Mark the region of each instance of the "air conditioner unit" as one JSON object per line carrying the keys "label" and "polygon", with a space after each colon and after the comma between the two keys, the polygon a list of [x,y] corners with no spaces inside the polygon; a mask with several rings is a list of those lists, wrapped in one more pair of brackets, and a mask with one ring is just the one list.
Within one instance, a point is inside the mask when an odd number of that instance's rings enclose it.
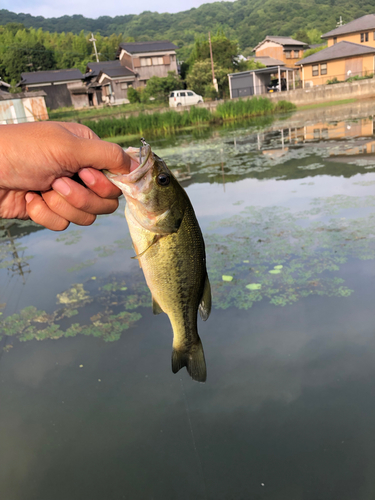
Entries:
{"label": "air conditioner unit", "polygon": [[313,86],[313,81],[305,81],[304,84],[305,88],[312,88]]}

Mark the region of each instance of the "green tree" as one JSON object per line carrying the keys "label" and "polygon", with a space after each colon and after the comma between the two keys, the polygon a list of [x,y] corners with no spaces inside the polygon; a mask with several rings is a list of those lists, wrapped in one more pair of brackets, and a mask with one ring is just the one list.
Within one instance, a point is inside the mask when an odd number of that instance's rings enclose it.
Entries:
{"label": "green tree", "polygon": [[[186,80],[188,88],[205,97],[212,97],[212,78],[211,63],[209,59],[201,61],[196,61],[187,76]],[[215,69],[215,78],[217,79],[219,90],[219,97],[227,97],[229,93],[228,76],[227,78],[228,71],[225,69],[215,64],[214,71]]]}
{"label": "green tree", "polygon": [[142,99],[144,102],[150,100],[150,97],[155,99],[159,101],[167,101],[169,94],[171,91],[180,89],[182,87],[182,83],[180,78],[174,71],[169,71],[167,77],[152,77],[148,80],[145,88],[142,94]]}

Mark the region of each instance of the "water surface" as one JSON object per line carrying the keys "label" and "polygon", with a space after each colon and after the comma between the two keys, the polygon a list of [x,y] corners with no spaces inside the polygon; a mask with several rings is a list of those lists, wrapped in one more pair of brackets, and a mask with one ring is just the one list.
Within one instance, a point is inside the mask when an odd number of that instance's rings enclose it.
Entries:
{"label": "water surface", "polygon": [[90,228],[71,227],[63,233],[54,233],[28,223],[6,225],[0,235],[0,464],[1,500],[174,499],[370,500],[374,498],[375,362],[374,307],[375,285],[375,166],[374,103],[297,114],[269,123],[261,121],[156,141],[152,147],[180,177],[194,206],[205,237],[214,307],[208,322],[198,322],[209,372],[206,384],[194,383],[184,370],[173,376],[170,365],[172,334],[167,315],[152,316],[149,293],[133,253],[123,212],[124,201],[114,215],[100,217]]}

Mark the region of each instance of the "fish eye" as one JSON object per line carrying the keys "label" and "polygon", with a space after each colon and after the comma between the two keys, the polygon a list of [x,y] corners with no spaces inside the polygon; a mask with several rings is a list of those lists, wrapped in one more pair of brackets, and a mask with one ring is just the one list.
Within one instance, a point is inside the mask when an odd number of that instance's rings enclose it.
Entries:
{"label": "fish eye", "polygon": [[170,183],[170,177],[168,174],[162,173],[157,176],[157,181],[159,185],[165,187],[163,186],[168,186]]}

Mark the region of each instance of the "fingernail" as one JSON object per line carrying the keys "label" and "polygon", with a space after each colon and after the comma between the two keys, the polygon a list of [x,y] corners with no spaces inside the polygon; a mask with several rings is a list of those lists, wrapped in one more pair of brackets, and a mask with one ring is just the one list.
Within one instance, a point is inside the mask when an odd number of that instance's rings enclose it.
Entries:
{"label": "fingernail", "polygon": [[80,178],[84,181],[86,185],[91,185],[95,184],[96,179],[95,178],[91,171],[87,169],[82,169],[79,173]]}
{"label": "fingernail", "polygon": [[66,196],[70,194],[71,190],[70,186],[63,180],[61,179],[56,179],[52,184],[52,188],[64,196]]}
{"label": "fingernail", "polygon": [[28,192],[25,196],[26,203],[30,203],[34,198],[35,196],[34,194],[29,192],[29,194]]}

